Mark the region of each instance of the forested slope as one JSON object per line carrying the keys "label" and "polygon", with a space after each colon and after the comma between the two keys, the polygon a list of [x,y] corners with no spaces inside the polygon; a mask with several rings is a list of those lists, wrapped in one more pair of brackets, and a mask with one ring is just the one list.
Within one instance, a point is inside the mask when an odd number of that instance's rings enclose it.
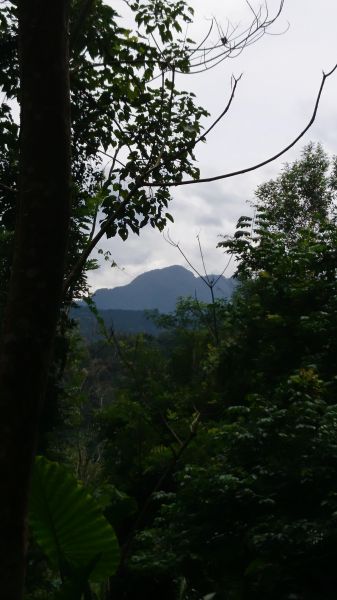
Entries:
{"label": "forested slope", "polygon": [[[59,423],[48,436],[48,456],[66,463],[99,501],[109,522],[115,527],[121,550],[120,564],[104,593],[95,588],[98,598],[224,599],[329,600],[335,597],[337,579],[335,564],[337,537],[337,482],[336,405],[337,297],[336,266],[337,242],[335,206],[336,184],[336,160],[330,162],[320,147],[308,146],[298,162],[286,167],[278,178],[263,185],[256,191],[256,218],[241,217],[234,237],[219,244],[239,259],[238,276],[241,283],[230,302],[198,303],[192,299],[180,301],[174,313],[155,317],[163,332],[155,337],[147,335],[122,336],[112,335],[88,347],[72,336],[72,359],[65,376]],[[40,578],[31,581],[27,598],[35,600],[47,582],[49,573],[41,571]]]}

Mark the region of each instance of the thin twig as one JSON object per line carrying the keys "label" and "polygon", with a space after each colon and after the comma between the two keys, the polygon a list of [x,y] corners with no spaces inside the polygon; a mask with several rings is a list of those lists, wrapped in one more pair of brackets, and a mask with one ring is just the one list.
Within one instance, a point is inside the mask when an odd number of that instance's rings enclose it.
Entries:
{"label": "thin twig", "polygon": [[142,186],[139,182],[131,189],[124,200],[118,204],[117,209],[111,213],[109,217],[104,222],[97,233],[87,245],[79,257],[77,262],[64,282],[63,291],[64,295],[69,294],[81,272],[85,265],[86,261],[93,250],[111,225],[122,213],[125,208],[132,197],[138,190]]}
{"label": "thin twig", "polygon": [[167,156],[163,161],[164,166],[169,162],[173,162],[183,154],[196,147],[196,145],[202,141],[204,141],[207,136],[220,121],[228,112],[231,106],[234,99],[236,89],[239,82],[241,80],[242,74],[237,78],[232,74],[232,83],[234,80],[234,85],[232,85],[232,91],[229,99],[224,110],[221,113],[212,123],[205,132],[198,137],[195,141],[187,145],[182,149],[172,155]]}
{"label": "thin twig", "polygon": [[[118,163],[119,164],[124,168],[126,167],[126,165],[115,157],[115,155],[112,155],[102,150],[98,150],[99,153],[104,155],[108,157],[113,161]],[[120,151],[120,146],[119,149]]]}
{"label": "thin twig", "polygon": [[164,238],[169,244],[178,249],[178,250],[181,254],[187,263],[191,268],[197,275],[199,277],[203,280],[206,285],[210,285],[209,284],[207,280],[194,266],[190,261],[180,246],[180,243],[174,242],[170,236],[169,231]]}
{"label": "thin twig", "polygon": [[205,264],[204,256],[201,245],[200,239],[200,235],[199,234],[195,237],[197,237],[198,245],[203,267],[206,278],[209,283],[210,285],[210,283]]}

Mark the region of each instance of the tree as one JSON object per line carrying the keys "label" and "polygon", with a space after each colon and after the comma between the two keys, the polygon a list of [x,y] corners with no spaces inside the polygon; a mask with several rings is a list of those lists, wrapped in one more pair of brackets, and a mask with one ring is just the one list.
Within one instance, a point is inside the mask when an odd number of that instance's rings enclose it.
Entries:
{"label": "tree", "polygon": [[[176,474],[176,488],[163,491],[160,498],[163,504],[152,526],[139,533],[134,555],[131,559],[131,569],[147,569],[154,564],[160,573],[171,572],[185,581],[186,598],[193,599],[215,592],[215,598],[274,598],[281,600],[292,597],[314,600],[334,598],[336,583],[334,560],[336,537],[335,507],[336,489],[335,473],[337,462],[335,435],[336,401],[336,176],[336,157],[331,162],[319,146],[311,145],[304,149],[301,159],[286,167],[277,179],[261,186],[257,191],[257,214],[254,221],[245,217],[240,218],[234,238],[220,243],[239,260],[240,285],[224,316],[225,330],[209,368],[221,391],[215,399],[217,418],[209,419],[202,417],[196,442],[198,450]],[[282,209],[284,202],[292,206],[291,225]],[[303,218],[302,204],[312,208]]]}
{"label": "tree", "polygon": [[[71,23],[73,59],[69,73],[69,4],[62,0],[51,12],[45,2],[22,2],[6,5],[1,14],[3,32],[4,58],[10,60],[3,73],[3,90],[9,98],[16,97],[20,73],[20,175],[16,189],[2,183],[2,189],[6,215],[4,237],[6,242],[13,223],[13,197],[17,195],[16,226],[13,262],[3,329],[0,378],[2,423],[1,478],[4,486],[0,509],[2,590],[7,599],[21,598],[25,561],[27,501],[31,469],[37,438],[38,425],[59,309],[64,289],[73,288],[82,272],[82,262],[68,286],[63,279],[72,264],[65,260],[69,227],[76,217],[75,237],[88,214],[88,190],[101,194],[91,201],[97,214],[99,200],[105,199],[103,210],[113,203],[117,207],[114,219],[110,216],[104,230],[116,228],[125,236],[127,223],[137,229],[137,214],[141,214],[144,203],[154,225],[160,221],[160,212],[133,180],[127,185],[131,191],[124,190],[122,183],[117,183],[118,197],[108,194],[114,176],[113,169],[117,160],[117,152],[105,187],[100,189],[96,166],[98,150],[112,144],[120,148],[126,140],[120,126],[130,118],[130,106],[137,105],[140,129],[143,133],[149,111],[161,109],[160,123],[172,120],[174,87],[163,80],[162,89],[147,93],[145,83],[150,79],[161,53],[146,44],[130,38],[130,32],[115,25],[116,12],[98,1],[94,12],[89,2],[72,4]],[[191,127],[178,147],[182,151],[182,144],[191,143],[178,165],[172,164],[173,173],[178,174],[180,168],[194,174],[187,157],[199,132],[198,118],[203,112],[193,108],[191,97],[187,93],[179,99],[179,110],[186,116],[186,125],[192,118]],[[8,183],[14,179],[17,129],[6,102],[2,108],[6,152],[2,166]],[[178,3],[171,13],[163,7],[161,20],[157,23],[163,40],[172,38],[167,27],[181,15],[187,19],[184,3]],[[131,156],[122,171],[126,179],[134,174],[133,165],[158,159],[145,149],[143,155]],[[157,150],[162,144],[157,120],[139,144],[148,144],[154,138]],[[149,7],[139,10],[139,22],[155,18]],[[75,114],[70,131],[70,102],[69,75],[72,79],[72,110]],[[73,173],[74,213],[70,214],[71,168]],[[104,67],[97,70],[90,56],[101,57]],[[167,203],[167,194],[159,190],[158,204]],[[116,139],[111,138],[111,130],[117,111]],[[137,122],[130,122],[133,135],[137,137]],[[136,76],[137,63],[141,58],[142,75]],[[186,60],[183,53],[177,64],[182,69]],[[113,90],[113,103],[110,108],[110,85]],[[18,36],[20,53],[16,53],[16,37]],[[125,82],[125,63],[127,67],[129,79]],[[92,27],[98,15],[99,27]],[[90,245],[90,232],[84,242]],[[148,71],[143,81],[142,74],[148,66]],[[84,179],[86,184],[79,187],[78,182]],[[70,161],[71,145],[73,152],[72,165]],[[97,32],[101,42],[97,48]],[[70,239],[74,249],[74,234]],[[101,103],[97,108],[97,94]],[[91,91],[87,93],[84,82]]]}
{"label": "tree", "polygon": [[[235,236],[223,244],[239,259],[240,285],[231,303],[217,303],[218,340],[213,333],[213,307],[190,299],[179,302],[175,314],[157,318],[165,331],[159,337],[141,336],[126,339],[107,332],[108,346],[100,342],[90,349],[91,357],[85,364],[87,401],[84,405],[82,427],[76,419],[67,452],[68,461],[79,437],[83,442],[82,478],[91,477],[97,491],[103,483],[123,491],[116,520],[116,497],[109,501],[108,514],[116,526],[122,551],[123,566],[110,591],[130,600],[141,596],[172,598],[176,593],[190,600],[216,593],[215,598],[275,598],[285,600],[291,595],[312,600],[331,599],[335,595],[336,488],[335,473],[337,461],[335,437],[336,409],[336,224],[335,206],[336,184],[336,159],[330,161],[320,147],[309,145],[294,164],[286,166],[278,178],[258,188],[256,219],[240,218]],[[277,208],[287,201],[301,220],[284,221],[284,211]],[[298,208],[304,204],[315,207],[304,216]],[[61,425],[56,440],[65,439],[65,428]],[[99,370],[99,387],[91,376]],[[318,183],[322,194],[317,198]]]}
{"label": "tree", "polygon": [[[238,387],[230,392],[232,402],[238,401],[251,387],[253,383],[248,373],[255,373],[254,389],[264,391],[268,389],[268,372],[273,381],[277,372],[281,378],[292,370],[313,364],[318,366],[320,374],[332,375],[334,367],[330,351],[334,333],[334,294],[336,261],[335,246],[336,159],[330,160],[321,147],[310,144],[303,151],[301,159],[290,165],[286,165],[279,177],[259,187],[256,193],[256,213],[254,219],[243,217],[239,220],[234,237],[219,244],[239,259],[238,275],[243,284],[242,291],[233,307],[234,313],[243,326],[229,354],[228,371],[225,356],[223,363],[224,379],[234,363],[242,374]],[[324,338],[329,335],[329,346],[325,347]],[[256,377],[261,368],[264,374],[263,378]]]}
{"label": "tree", "polygon": [[[121,561],[117,576],[111,580],[109,599],[117,595],[126,598],[149,596],[175,597],[176,585],[172,573],[158,570],[156,562],[130,570],[130,561],[135,551],[135,537],[143,530],[145,535],[159,508],[163,491],[175,489],[174,473],[180,470],[185,461],[195,460],[197,455],[205,456],[207,451],[200,440],[197,425],[201,411],[203,421],[209,421],[217,414],[219,389],[208,370],[212,360],[214,348],[212,305],[205,305],[190,300],[180,302],[175,315],[160,318],[160,324],[165,330],[158,338],[145,335],[118,337],[107,330],[106,342],[101,341],[90,347],[90,358],[84,361],[86,380],[81,392],[87,396],[82,405],[82,423],[76,418],[71,430],[61,423],[53,436],[52,455],[67,457],[67,461],[76,456],[73,464],[78,465],[78,449],[80,444],[83,461],[82,479],[86,479],[99,471],[99,476],[93,481],[96,494],[101,487],[115,486],[134,500],[131,513],[121,506],[116,512],[115,501],[108,501],[107,514],[116,528],[121,548]],[[226,306],[219,302],[217,308],[219,320]]]}
{"label": "tree", "polygon": [[[162,229],[169,214],[163,215],[169,198],[168,186],[180,184],[185,173],[197,181],[199,175],[192,163],[195,144],[204,139],[198,119],[206,113],[194,105],[190,94],[175,90],[175,71],[188,72],[190,55],[203,51],[202,47],[176,43],[171,34],[171,27],[180,32],[179,18],[188,23],[190,12],[183,1],[158,3],[152,1],[136,2],[130,5],[143,32],[132,37],[131,32],[116,25],[117,16],[114,10],[100,2],[61,0],[51,11],[44,1],[5,3],[1,16],[4,67],[1,86],[9,99],[18,96],[21,109],[20,138],[6,102],[1,109],[6,154],[1,165],[4,176],[1,188],[6,217],[0,239],[9,245],[15,212],[14,256],[4,318],[0,367],[2,450],[0,468],[4,491],[0,507],[1,537],[1,570],[4,593],[9,600],[21,598],[25,550],[25,519],[31,469],[56,324],[62,298],[71,297],[92,249],[105,234],[127,237],[129,228],[136,232],[147,222]],[[236,42],[221,44],[221,56],[225,57],[252,41],[274,21],[260,11],[254,14],[254,26]],[[100,153],[107,153],[111,146],[113,151],[109,173],[102,184]],[[162,84],[159,88],[148,85],[158,64]],[[141,35],[153,37],[156,31],[163,46],[148,43]],[[99,207],[105,216],[98,232],[95,228]],[[92,230],[83,232],[83,217],[92,224]],[[125,163],[117,154],[124,146],[126,157]],[[312,122],[326,77],[322,81]],[[238,84],[235,80],[228,107]],[[70,198],[74,199],[74,211],[70,213]],[[70,129],[70,106],[72,110],[72,125]],[[19,146],[18,166],[15,152]]]}
{"label": "tree", "polygon": [[42,404],[51,349],[61,300],[70,212],[70,110],[67,33],[68,21],[68,2],[62,0],[51,7],[43,2],[18,2],[20,61],[21,105],[20,140],[20,175],[17,220],[11,283],[3,329],[0,374],[1,401],[1,475],[3,494],[0,508],[2,592],[7,599],[21,599],[25,559],[25,525],[30,476],[37,434],[37,425]]}

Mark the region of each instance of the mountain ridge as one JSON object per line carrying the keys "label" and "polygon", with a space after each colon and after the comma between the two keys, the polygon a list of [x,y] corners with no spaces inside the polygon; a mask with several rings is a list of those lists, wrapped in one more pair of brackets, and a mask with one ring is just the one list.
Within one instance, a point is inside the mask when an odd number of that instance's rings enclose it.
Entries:
{"label": "mountain ridge", "polygon": [[[180,297],[197,297],[200,302],[211,302],[211,296],[209,288],[201,277],[197,277],[188,269],[179,265],[173,265],[165,268],[151,270],[139,275],[127,285],[110,288],[100,288],[94,293],[93,298],[99,310],[156,310],[165,313],[174,311],[177,302]],[[207,276],[210,282],[220,277],[213,289],[215,298],[228,299],[232,294],[236,285],[235,279],[211,274]]]}

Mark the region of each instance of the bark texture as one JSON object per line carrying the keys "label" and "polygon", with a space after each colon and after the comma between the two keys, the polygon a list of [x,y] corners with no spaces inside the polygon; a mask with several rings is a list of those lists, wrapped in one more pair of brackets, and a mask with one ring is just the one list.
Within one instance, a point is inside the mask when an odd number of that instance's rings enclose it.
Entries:
{"label": "bark texture", "polygon": [[68,0],[18,0],[21,92],[20,170],[17,224],[11,280],[3,328],[0,356],[0,575],[1,597],[7,600],[22,600],[25,565],[27,506],[32,463],[34,458],[40,413],[44,398],[49,362],[61,299],[70,210],[70,113],[68,65]]}

